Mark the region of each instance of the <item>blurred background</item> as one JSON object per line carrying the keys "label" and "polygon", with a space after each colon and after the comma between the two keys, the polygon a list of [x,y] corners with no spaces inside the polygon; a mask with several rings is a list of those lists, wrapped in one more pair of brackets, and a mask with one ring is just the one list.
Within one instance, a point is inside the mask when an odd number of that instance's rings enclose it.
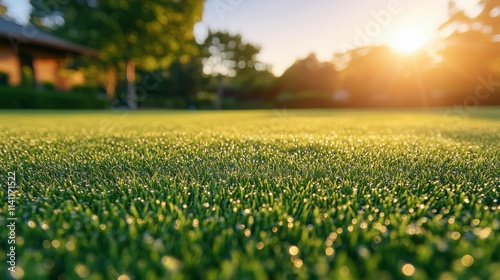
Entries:
{"label": "blurred background", "polygon": [[500,105],[500,0],[465,1],[429,0],[416,1],[404,0],[371,1],[359,0],[343,3],[338,1],[260,0],[210,0],[206,1],[146,0],[43,0],[0,0],[0,108],[17,109],[100,109],[111,108],[134,109],[234,109],[299,108],[391,108]]}

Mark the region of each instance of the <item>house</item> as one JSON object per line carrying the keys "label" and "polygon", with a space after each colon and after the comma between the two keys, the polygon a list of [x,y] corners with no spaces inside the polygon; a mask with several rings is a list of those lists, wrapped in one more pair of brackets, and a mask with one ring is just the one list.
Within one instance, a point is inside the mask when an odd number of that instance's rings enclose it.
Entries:
{"label": "house", "polygon": [[42,89],[44,84],[52,84],[56,89],[68,90],[76,85],[84,83],[83,75],[77,71],[66,71],[67,73],[62,73],[67,60],[73,57],[81,55],[98,56],[99,52],[93,49],[76,44],[41,30],[31,25],[23,26],[0,17],[0,84],[14,86],[22,84],[30,84]]}

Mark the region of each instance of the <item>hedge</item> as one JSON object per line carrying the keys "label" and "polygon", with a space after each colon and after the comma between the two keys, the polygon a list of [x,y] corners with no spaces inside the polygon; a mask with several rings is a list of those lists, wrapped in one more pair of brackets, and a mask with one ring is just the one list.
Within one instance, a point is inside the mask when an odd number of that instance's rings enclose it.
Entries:
{"label": "hedge", "polygon": [[51,90],[38,90],[28,87],[0,87],[0,109],[104,109],[109,107],[108,101],[104,98],[99,98],[97,94],[86,94],[67,92],[62,92]]}

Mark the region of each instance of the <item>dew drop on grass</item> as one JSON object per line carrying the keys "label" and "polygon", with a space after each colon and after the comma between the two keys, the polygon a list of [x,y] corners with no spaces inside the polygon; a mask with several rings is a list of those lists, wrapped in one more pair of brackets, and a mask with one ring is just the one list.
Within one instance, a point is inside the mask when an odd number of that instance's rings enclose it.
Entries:
{"label": "dew drop on grass", "polygon": [[72,251],[74,250],[76,246],[75,246],[74,242],[70,241],[68,241],[67,243],[66,241],[65,247],[68,251]]}
{"label": "dew drop on grass", "polygon": [[415,272],[415,267],[411,264],[405,264],[404,266],[403,264],[402,270],[401,268],[403,274],[408,277],[413,275]]}
{"label": "dew drop on grass", "polygon": [[325,251],[325,254],[328,256],[332,256],[334,254],[335,250],[331,247],[327,247]]}
{"label": "dew drop on grass", "polygon": [[303,261],[300,259],[295,259],[293,262],[294,266],[298,268],[301,268],[303,264]]}
{"label": "dew drop on grass", "polygon": [[457,240],[460,239],[461,235],[459,232],[456,231],[451,233],[451,237],[453,240]]}
{"label": "dew drop on grass", "polygon": [[55,249],[59,248],[60,244],[60,241],[56,240],[53,240],[51,243],[52,247],[57,248]]}
{"label": "dew drop on grass", "polygon": [[130,280],[130,277],[128,275],[122,274],[124,275],[120,275],[117,279],[118,280]]}
{"label": "dew drop on grass", "polygon": [[345,266],[341,266],[339,270],[339,272],[341,276],[346,277],[350,274],[350,270],[349,267]]}
{"label": "dew drop on grass", "polygon": [[296,246],[290,246],[288,251],[291,256],[296,256],[299,252],[299,248]]}
{"label": "dew drop on grass", "polygon": [[24,270],[21,266],[17,265],[16,264],[15,270],[10,273],[13,279],[23,279],[25,275]]}
{"label": "dew drop on grass", "polygon": [[89,271],[88,267],[82,264],[77,264],[75,268],[75,271],[80,278],[87,278],[89,275]]}
{"label": "dew drop on grass", "polygon": [[468,267],[472,266],[472,265],[474,262],[474,258],[470,255],[466,255],[461,258],[461,262],[463,266]]}

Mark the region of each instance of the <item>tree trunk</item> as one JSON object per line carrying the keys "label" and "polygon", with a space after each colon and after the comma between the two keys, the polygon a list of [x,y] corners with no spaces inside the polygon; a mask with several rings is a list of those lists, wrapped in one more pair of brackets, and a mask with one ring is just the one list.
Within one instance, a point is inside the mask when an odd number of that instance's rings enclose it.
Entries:
{"label": "tree trunk", "polygon": [[128,59],[127,62],[126,72],[127,84],[127,93],[126,102],[130,110],[134,110],[137,109],[136,87],[135,63],[132,59]]}
{"label": "tree trunk", "polygon": [[114,100],[116,96],[116,92],[117,74],[117,70],[115,66],[110,66],[108,69],[107,77],[106,92],[107,98],[110,100]]}
{"label": "tree trunk", "polygon": [[222,76],[219,75],[217,78],[216,98],[215,107],[216,110],[221,110],[222,108],[222,103],[224,91],[223,79]]}

